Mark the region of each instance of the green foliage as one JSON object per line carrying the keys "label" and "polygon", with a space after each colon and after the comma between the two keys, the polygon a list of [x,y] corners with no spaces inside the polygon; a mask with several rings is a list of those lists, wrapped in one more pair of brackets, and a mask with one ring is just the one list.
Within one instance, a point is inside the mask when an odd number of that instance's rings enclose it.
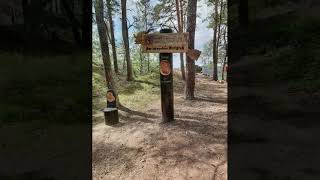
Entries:
{"label": "green foliage", "polygon": [[[161,27],[176,29],[178,29],[177,17],[176,12],[173,13],[174,10],[175,12],[176,6],[175,1],[173,0],[161,0],[154,6],[153,11],[153,19],[156,23],[158,25]],[[184,6],[184,11],[186,8],[186,6]]]}
{"label": "green foliage", "polygon": [[[226,26],[227,26],[228,15],[227,2],[227,1],[222,0],[218,0],[218,17],[219,17],[216,22],[214,19],[216,11],[215,13],[213,10],[209,13],[208,14],[207,18],[202,21],[207,21],[209,23],[207,27],[208,28],[213,28],[218,25],[220,24]],[[214,7],[214,4],[213,0],[209,0],[208,3],[208,5]],[[224,13],[221,16],[221,22],[220,19],[220,13]],[[221,11],[221,4],[223,7],[223,11]]]}
{"label": "green foliage", "polygon": [[[129,108],[136,109],[134,110],[142,109],[151,102],[160,98],[160,81],[159,72],[154,72],[149,74],[140,76],[140,75],[135,78],[135,81],[127,82],[125,76],[116,76],[119,100],[125,106]],[[106,102],[105,95],[106,91],[105,84],[103,76],[101,76],[102,72],[93,72],[93,102],[92,100],[93,106],[93,112],[100,112],[106,106]]]}

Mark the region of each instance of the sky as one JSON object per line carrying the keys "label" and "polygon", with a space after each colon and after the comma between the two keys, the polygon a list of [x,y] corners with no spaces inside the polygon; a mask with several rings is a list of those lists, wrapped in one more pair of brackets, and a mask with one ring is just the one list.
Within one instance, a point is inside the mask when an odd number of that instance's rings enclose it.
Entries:
{"label": "sky", "polygon": [[[210,40],[213,36],[213,30],[208,28],[207,29],[208,22],[203,22],[203,19],[205,19],[209,13],[211,7],[208,7],[207,2],[206,4],[205,0],[200,0],[199,2],[198,0],[197,11],[197,20],[196,24],[195,41],[195,49],[202,51],[204,44]],[[121,24],[120,15],[116,15],[114,18],[115,38],[117,42],[120,42],[122,39]],[[173,56],[173,68],[180,68],[180,57],[178,53],[174,53]],[[127,9],[131,9],[134,10],[136,9],[135,4],[136,0],[127,0]],[[130,23],[134,21],[132,17],[134,13],[133,11],[128,10],[127,12],[127,16]],[[131,37],[135,33],[136,33],[134,28],[130,28],[129,31],[129,36]],[[151,0],[151,5],[157,4],[157,0]],[[97,32],[96,31],[96,27],[94,25],[93,27],[93,33]],[[196,63],[197,65],[201,65],[201,63],[199,59]],[[201,56],[198,58],[201,59]]]}

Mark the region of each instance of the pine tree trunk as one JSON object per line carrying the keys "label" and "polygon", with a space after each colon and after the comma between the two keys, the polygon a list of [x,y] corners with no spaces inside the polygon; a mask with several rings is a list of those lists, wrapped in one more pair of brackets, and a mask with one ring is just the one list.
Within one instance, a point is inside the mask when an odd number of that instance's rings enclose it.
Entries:
{"label": "pine tree trunk", "polygon": [[[189,32],[189,40],[188,45],[190,49],[193,49],[194,47],[195,33],[196,21],[197,1],[198,0],[189,0],[188,2],[187,13],[188,11],[187,20],[187,32]],[[187,58],[186,66],[187,70],[186,76],[185,91],[185,99],[189,100],[194,99],[195,78],[195,64],[194,60],[193,60],[188,57]]]}
{"label": "pine tree trunk", "polygon": [[227,32],[227,28],[225,28],[224,35],[224,43],[226,47],[225,51],[225,55],[222,68],[222,80],[225,80],[224,76],[225,72],[225,67],[227,59],[227,53],[228,49],[226,37]]}
{"label": "pine tree trunk", "polygon": [[[183,33],[183,8],[181,4],[182,4],[180,0],[176,0],[176,8],[177,16],[178,28],[180,33]],[[185,75],[184,58],[183,53],[180,53],[180,68],[183,81],[184,79],[185,81]]]}
{"label": "pine tree trunk", "polygon": [[127,69],[127,81],[133,81],[132,63],[131,62],[130,56],[129,43],[128,32],[127,23],[126,6],[126,0],[121,0],[122,18],[122,33],[125,50],[125,54]]}
{"label": "pine tree trunk", "polygon": [[150,70],[150,54],[147,54],[147,71],[149,74]]}
{"label": "pine tree trunk", "polygon": [[[221,1],[220,8],[219,19],[218,24],[218,28],[217,41],[216,50],[217,56],[216,54],[217,62],[216,60],[217,65],[216,65],[218,68],[219,52],[219,46],[221,43],[220,44],[221,36],[221,26],[222,22],[223,8],[223,4],[222,0]],[[217,74],[217,79],[215,80],[218,80],[218,71]]]}
{"label": "pine tree trunk", "polygon": [[115,42],[114,31],[114,27],[112,15],[112,10],[111,3],[110,1],[112,0],[107,0],[108,14],[108,19],[110,27],[110,31],[111,39],[112,50],[113,60],[114,70],[116,74],[119,74],[117,58],[117,56]]}
{"label": "pine tree trunk", "polygon": [[143,59],[142,50],[140,46],[139,50],[140,62],[140,75],[144,74],[143,73]]}
{"label": "pine tree trunk", "polygon": [[[147,8],[147,4],[145,1],[144,8],[144,16],[145,20],[144,18],[145,22],[145,31],[148,31],[148,19]],[[150,55],[148,52],[147,57],[147,71],[149,74],[150,70]]]}
{"label": "pine tree trunk", "polygon": [[185,82],[186,78],[185,77],[185,73],[184,58],[184,54],[182,53],[180,53],[180,66],[182,78]]}
{"label": "pine tree trunk", "polygon": [[126,59],[124,55],[123,58],[123,65],[122,69],[123,75],[126,71]]}
{"label": "pine tree trunk", "polygon": [[218,80],[217,71],[218,54],[217,47],[217,39],[218,23],[217,25],[218,17],[218,0],[215,0],[215,5],[214,3],[215,12],[214,23],[215,21],[214,27],[213,44],[213,80]]}
{"label": "pine tree trunk", "polygon": [[110,59],[109,50],[108,39],[106,33],[106,29],[103,18],[104,17],[103,6],[103,0],[96,0],[95,5],[95,9],[97,28],[98,30],[100,43],[101,49],[102,58],[104,66],[106,82],[107,82],[107,88],[116,91],[114,84],[114,81],[112,75],[111,63]]}

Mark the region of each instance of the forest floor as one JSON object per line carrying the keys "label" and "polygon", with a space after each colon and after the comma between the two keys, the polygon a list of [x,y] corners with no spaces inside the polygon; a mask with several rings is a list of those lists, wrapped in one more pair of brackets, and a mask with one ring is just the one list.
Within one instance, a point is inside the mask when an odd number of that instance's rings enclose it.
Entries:
{"label": "forest floor", "polygon": [[158,99],[151,102],[138,110],[132,109],[129,111],[120,111],[120,123],[114,126],[108,126],[104,124],[102,113],[94,116],[99,116],[100,120],[93,127],[92,166],[93,180],[126,179],[148,180],[151,179],[164,179],[177,180],[181,179],[212,180],[227,180],[227,83],[222,84],[218,82],[212,81],[207,77],[197,73],[196,79],[195,100],[187,101],[183,100],[183,82],[175,80],[174,85],[175,89],[174,96],[175,122],[162,123],[161,115],[160,94]]}

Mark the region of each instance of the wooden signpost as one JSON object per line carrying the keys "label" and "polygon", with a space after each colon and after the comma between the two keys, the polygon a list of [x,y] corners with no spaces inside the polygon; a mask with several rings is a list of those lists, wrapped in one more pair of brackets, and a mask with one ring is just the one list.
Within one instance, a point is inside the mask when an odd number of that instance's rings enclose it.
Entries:
{"label": "wooden signpost", "polygon": [[155,33],[147,34],[144,32],[140,32],[135,35],[136,41],[135,39],[136,44],[141,44],[142,46],[143,53],[186,53],[187,56],[194,60],[198,59],[201,53],[201,51],[194,49],[189,49],[188,46],[188,38],[189,34],[187,33],[172,33],[172,31],[169,32],[171,33]]}
{"label": "wooden signpost", "polygon": [[172,53],[187,52],[188,50],[188,33],[180,33],[182,34],[174,33],[154,33],[152,34],[146,35],[144,40],[143,53]]}
{"label": "wooden signpost", "polygon": [[154,33],[148,34],[144,32],[140,32],[135,35],[135,42],[142,45],[143,53],[159,53],[160,65],[160,71],[161,93],[161,98],[162,118],[164,122],[174,121],[173,90],[173,70],[172,53],[185,53],[190,58],[194,60],[198,59],[202,51],[188,48],[188,33],[172,33],[172,29],[163,29],[158,33]]}
{"label": "wooden signpost", "polygon": [[[163,122],[167,122],[175,120],[174,119],[174,109],[173,102],[174,98],[173,93],[173,69],[172,64],[173,66],[172,58],[173,60],[172,53],[161,53],[159,54],[160,64],[160,74],[161,94],[161,98],[162,118]],[[162,33],[170,33],[173,31],[170,29],[163,29],[159,32]],[[168,46],[163,46],[166,47],[170,47]]]}

